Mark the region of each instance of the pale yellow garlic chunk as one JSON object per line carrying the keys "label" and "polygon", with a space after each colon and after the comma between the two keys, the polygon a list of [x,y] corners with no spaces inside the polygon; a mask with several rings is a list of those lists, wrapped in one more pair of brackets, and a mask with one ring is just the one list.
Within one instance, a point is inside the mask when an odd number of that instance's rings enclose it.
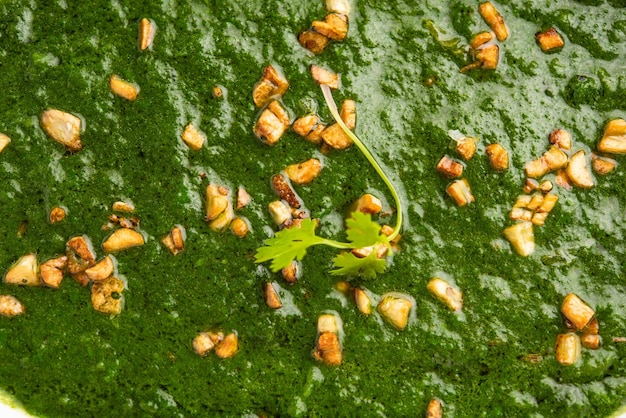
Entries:
{"label": "pale yellow garlic chunk", "polygon": [[143,245],[145,242],[143,235],[135,230],[127,228],[120,228],[115,231],[106,239],[102,245],[105,252],[109,253],[121,251],[130,248]]}
{"label": "pale yellow garlic chunk", "polygon": [[535,249],[535,242],[533,228],[533,224],[530,222],[521,221],[509,227],[504,230],[504,235],[518,254],[522,256],[527,256],[533,253]]}
{"label": "pale yellow garlic chunk", "polygon": [[116,95],[126,99],[130,101],[133,101],[137,99],[139,92],[139,87],[135,84],[124,80],[120,78],[116,75],[112,75],[109,81],[109,85],[112,92]]}

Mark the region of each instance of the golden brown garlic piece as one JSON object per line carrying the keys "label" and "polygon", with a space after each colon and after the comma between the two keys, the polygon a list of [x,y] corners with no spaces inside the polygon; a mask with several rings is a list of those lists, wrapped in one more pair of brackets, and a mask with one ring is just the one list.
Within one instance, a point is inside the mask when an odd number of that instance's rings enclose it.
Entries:
{"label": "golden brown garlic piece", "polygon": [[107,314],[116,315],[122,312],[123,302],[122,293],[124,289],[124,283],[119,279],[113,276],[111,276],[101,281],[94,282],[91,291],[91,299],[93,308],[97,311]]}
{"label": "golden brown garlic piece", "polygon": [[122,251],[133,247],[145,245],[145,241],[142,234],[132,229],[126,228],[121,228],[116,230],[110,235],[107,238],[102,245],[105,252],[109,253]]}
{"label": "golden brown garlic piece", "polygon": [[4,282],[8,284],[31,286],[41,286],[41,282],[38,275],[38,267],[36,255],[31,253],[21,257],[18,261],[9,268],[5,275]]}
{"label": "golden brown garlic piece", "polygon": [[447,194],[453,199],[458,206],[464,206],[468,204],[473,203],[475,200],[470,188],[469,183],[466,179],[459,179],[451,183],[446,189]]}
{"label": "golden brown garlic piece", "polygon": [[536,39],[539,45],[543,52],[550,52],[557,49],[563,47],[564,43],[562,36],[552,27],[544,31],[536,34]]}
{"label": "golden brown garlic piece", "polygon": [[64,220],[66,216],[66,210],[62,207],[58,206],[53,208],[52,208],[49,214],[49,221],[51,224],[55,224],[60,222]]}
{"label": "golden brown garlic piece", "polygon": [[7,135],[0,133],[0,153],[10,144],[11,140]]}
{"label": "golden brown garlic piece", "polygon": [[85,271],[86,276],[93,282],[101,281],[109,277],[114,273],[115,265],[113,259],[110,255],[105,257],[94,265],[86,270]]}
{"label": "golden brown garlic piece", "polygon": [[139,46],[142,51],[151,48],[154,38],[156,31],[156,24],[151,20],[146,18],[142,18],[139,24],[139,37],[138,35]]}
{"label": "golden brown garlic piece", "polygon": [[478,9],[480,14],[496,35],[496,38],[501,42],[507,39],[509,35],[508,30],[501,15],[491,2],[487,1],[480,4]]}
{"label": "golden brown garlic piece", "polygon": [[312,64],[310,68],[312,77],[318,84],[322,85],[326,85],[332,89],[339,89],[339,76],[335,73],[317,65]]}
{"label": "golden brown garlic piece", "polygon": [[25,310],[24,306],[18,299],[11,295],[0,295],[0,315],[7,317],[12,317],[23,314]]}
{"label": "golden brown garlic piece", "polygon": [[67,256],[61,256],[56,258],[48,260],[39,266],[39,270],[42,282],[46,286],[53,288],[59,288],[62,281],[64,277],[64,272],[67,266]]}
{"label": "golden brown garlic piece", "polygon": [[315,54],[320,54],[325,49],[331,39],[313,30],[307,30],[300,33],[298,37],[298,41],[302,46],[310,51]]}
{"label": "golden brown garlic piece", "polygon": [[507,169],[509,165],[509,161],[508,152],[499,144],[495,143],[487,146],[486,148],[486,152],[488,156],[490,165],[494,170],[498,171],[502,171]]}
{"label": "golden brown garlic piece", "polygon": [[230,333],[223,338],[215,347],[215,353],[218,357],[223,359],[230,358],[235,356],[239,349],[239,340],[237,334],[233,333]]}
{"label": "golden brown garlic piece", "polygon": [[522,256],[527,256],[533,253],[535,249],[535,242],[533,229],[533,225],[531,222],[521,221],[505,229],[503,233],[505,237],[511,244],[517,253]]}
{"label": "golden brown garlic piece", "polygon": [[446,155],[444,155],[437,164],[436,168],[437,172],[444,176],[448,178],[456,178],[461,177],[463,172],[464,166],[459,162],[452,159]]}
{"label": "golden brown garlic piece", "polygon": [[255,135],[265,143],[271,146],[276,144],[290,125],[290,118],[287,112],[278,101],[272,100],[266,108],[261,113],[255,125],[254,130]]}
{"label": "golden brown garlic piece", "polygon": [[273,98],[279,98],[283,96],[289,87],[289,83],[282,73],[280,73],[273,65],[267,65],[264,70],[262,77],[253,89],[253,101],[257,107],[262,107]]}
{"label": "golden brown garlic piece", "polygon": [[174,256],[178,254],[184,250],[184,243],[186,236],[185,230],[182,226],[178,225],[173,227],[169,233],[162,238],[161,242]]}
{"label": "golden brown garlic piece", "polygon": [[432,399],[429,403],[427,407],[426,414],[426,418],[442,418],[443,416],[443,410],[441,402],[437,399]]}
{"label": "golden brown garlic piece", "polygon": [[591,154],[591,159],[593,171],[597,174],[601,175],[605,175],[611,173],[617,166],[617,161],[611,158],[595,154]]}
{"label": "golden brown garlic piece", "polygon": [[557,337],[556,350],[555,348],[556,359],[560,364],[567,365],[572,365],[581,358],[581,344],[580,337],[576,334],[571,332],[566,334],[559,334]]}
{"label": "golden brown garlic piece", "polygon": [[598,144],[598,151],[611,154],[626,154],[626,120],[620,118],[611,120],[606,125],[602,137]]}
{"label": "golden brown garlic piece", "polygon": [[181,133],[181,138],[189,148],[198,151],[202,149],[202,147],[206,140],[205,134],[195,127],[193,123],[189,123],[185,128],[182,134]]}
{"label": "golden brown garlic piece", "polygon": [[268,307],[272,309],[278,309],[282,307],[282,303],[279,295],[273,283],[269,282],[265,286],[264,290],[265,298],[265,302]]}
{"label": "golden brown garlic piece", "polygon": [[325,314],[318,317],[317,329],[318,335],[315,349],[313,355],[316,360],[321,361],[328,365],[341,365],[343,357],[341,344],[339,340],[339,327],[337,323],[337,318],[331,314]]}
{"label": "golden brown garlic piece", "polygon": [[595,182],[590,169],[587,164],[586,156],[584,151],[580,150],[571,156],[568,164],[566,168],[566,173],[572,184],[582,188],[590,188],[594,186]]}
{"label": "golden brown garlic piece", "polygon": [[41,126],[45,133],[54,140],[64,146],[72,152],[77,152],[82,149],[82,145],[80,137],[82,126],[82,122],[80,118],[72,114],[55,109],[48,109],[42,113],[40,120]]}
{"label": "golden brown garlic piece", "polygon": [[574,327],[576,331],[582,330],[590,323],[595,315],[595,311],[574,293],[570,293],[565,298],[561,307],[561,311],[564,316]]}
{"label": "golden brown garlic piece", "polygon": [[321,161],[315,158],[312,158],[308,160],[300,163],[287,166],[284,171],[288,178],[294,183],[298,185],[303,185],[311,182],[320,174],[322,167]]}
{"label": "golden brown garlic piece", "polygon": [[139,92],[139,87],[131,82],[123,80],[118,75],[112,75],[109,80],[109,86],[112,92],[116,95],[130,101],[133,101],[137,99]]}
{"label": "golden brown garlic piece", "polygon": [[432,278],[427,285],[427,289],[438,299],[444,303],[453,311],[461,311],[463,302],[462,299],[462,292],[452,286],[445,281],[439,278]]}
{"label": "golden brown garlic piece", "polygon": [[377,309],[381,316],[398,330],[402,330],[407,326],[410,312],[413,307],[413,303],[409,298],[396,294],[388,294],[383,296],[377,307]]}

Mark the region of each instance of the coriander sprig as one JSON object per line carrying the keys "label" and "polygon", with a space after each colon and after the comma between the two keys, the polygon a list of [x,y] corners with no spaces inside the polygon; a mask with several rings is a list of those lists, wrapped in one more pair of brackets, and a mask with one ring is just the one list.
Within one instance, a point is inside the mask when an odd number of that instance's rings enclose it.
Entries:
{"label": "coriander sprig", "polygon": [[397,208],[396,226],[389,236],[381,233],[381,226],[372,220],[370,215],[354,211],[346,222],[347,227],[346,231],[347,243],[321,237],[315,234],[316,222],[310,219],[303,219],[298,226],[281,230],[271,238],[265,241],[265,245],[258,248],[255,257],[257,264],[271,260],[270,269],[276,272],[288,266],[295,260],[302,260],[306,254],[308,248],[317,245],[326,245],[334,248],[347,250],[371,247],[370,253],[364,257],[357,257],[351,252],[342,252],[333,259],[335,269],[330,272],[336,275],[358,275],[365,278],[374,278],[376,274],[384,272],[386,265],[386,259],[377,257],[378,249],[382,246],[385,251],[391,251],[390,241],[397,237],[401,230],[403,215],[402,205],[397,192],[393,185],[374,157],[363,143],[345,124],[339,115],[329,87],[325,85],[320,85],[326,102],[333,117],[345,133],[365,156],[388,187],[395,201]]}

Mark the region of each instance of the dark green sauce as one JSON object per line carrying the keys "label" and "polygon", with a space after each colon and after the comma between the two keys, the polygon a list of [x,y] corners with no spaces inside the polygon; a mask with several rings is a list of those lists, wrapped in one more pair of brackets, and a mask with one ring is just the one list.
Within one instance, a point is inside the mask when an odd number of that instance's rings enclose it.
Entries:
{"label": "dark green sauce", "polygon": [[[314,57],[299,46],[295,35],[326,14],[323,1],[201,1],[126,2],[4,1],[0,1],[0,130],[13,140],[0,156],[0,269],[6,269],[22,255],[35,251],[40,262],[64,252],[65,242],[74,235],[87,234],[102,257],[103,230],[113,201],[131,198],[148,239],[146,245],[116,255],[119,272],[128,282],[123,313],[113,319],[92,310],[88,290],[67,277],[59,290],[2,286],[0,293],[16,295],[27,307],[26,315],[0,321],[0,386],[36,416],[337,416],[420,416],[433,396],[443,400],[445,416],[608,417],[626,399],[626,344],[613,343],[612,338],[626,336],[625,237],[626,192],[623,166],[588,190],[558,191],[560,201],[543,228],[536,229],[537,252],[525,259],[514,254],[501,234],[523,180],[523,165],[547,150],[547,135],[559,126],[572,132],[575,149],[593,150],[607,119],[624,117],[626,86],[626,11],[623,1],[503,1],[497,5],[512,33],[501,45],[501,60],[496,72],[459,73],[466,60],[449,46],[464,47],[471,35],[487,29],[473,1],[353,1],[348,38]],[[336,278],[328,274],[334,250],[314,247],[304,260],[302,280],[291,287],[252,259],[271,222],[265,206],[275,198],[268,180],[287,165],[320,155],[319,149],[290,132],[272,149],[251,134],[257,112],[250,95],[266,64],[280,65],[292,85],[282,101],[294,117],[316,110],[330,122],[320,91],[309,76],[308,65],[316,62],[342,74],[342,87],[334,97],[357,100],[357,133],[377,155],[401,193],[408,215],[401,248],[384,276],[362,284],[376,294],[403,291],[416,298],[416,320],[403,332],[396,332],[375,317],[364,317],[332,289]],[[351,202],[369,190],[390,201],[383,184],[356,149],[325,155],[321,178],[297,190],[326,236],[343,239],[339,222]],[[580,363],[564,368],[553,358],[556,334],[566,331],[558,309],[565,295],[574,291],[596,309],[603,343],[599,351],[584,350]],[[203,194],[208,182],[246,187],[254,202],[240,213],[251,221],[253,232],[244,239],[210,232],[203,218]],[[447,183],[433,168],[450,147],[449,129],[480,137],[479,152],[465,169],[477,203],[460,209],[444,194]],[[85,117],[84,150],[72,155],[43,134],[37,119],[45,108],[58,108]],[[344,322],[344,364],[331,368],[312,359],[318,314],[336,310]],[[201,358],[190,347],[196,333],[213,328],[238,331],[242,349],[233,359]],[[426,291],[426,282],[437,274],[452,281],[464,292],[463,314],[453,314]],[[280,314],[264,306],[262,284],[276,279],[291,296],[294,304]],[[483,147],[499,141],[511,154],[511,169],[499,175],[489,168]],[[136,103],[112,96],[106,81],[114,73],[142,87]],[[553,25],[566,39],[564,49],[545,55],[535,43],[535,33]],[[179,138],[184,126],[192,120],[207,134],[209,144],[200,152],[189,151]],[[186,226],[186,251],[174,258],[159,242],[175,223]],[[159,25],[153,48],[142,53],[137,46],[137,24],[145,16]],[[47,223],[48,210],[59,204],[69,208],[69,218],[57,225]],[[225,98],[215,99],[211,94],[214,85],[224,86]],[[537,365],[521,360],[530,353],[544,356]],[[428,30],[428,20],[437,27],[438,39]],[[22,223],[28,225],[21,237],[16,234]]]}

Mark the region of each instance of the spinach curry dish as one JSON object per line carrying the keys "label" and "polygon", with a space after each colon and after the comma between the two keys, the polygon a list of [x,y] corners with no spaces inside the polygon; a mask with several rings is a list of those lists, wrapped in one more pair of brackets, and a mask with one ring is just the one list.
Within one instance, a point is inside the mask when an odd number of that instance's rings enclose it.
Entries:
{"label": "spinach curry dish", "polygon": [[[444,416],[600,417],[613,415],[626,400],[625,171],[622,165],[626,138],[626,4],[623,0],[481,1],[196,1],[98,2],[0,0],[0,269],[0,389],[33,416],[418,416],[441,409]],[[277,243],[290,250],[305,233],[342,246],[314,245],[282,259]],[[312,180],[299,182],[298,167],[317,171]],[[257,104],[258,86],[269,88]],[[343,129],[361,139],[362,150]],[[301,136],[299,120],[310,127]],[[331,137],[345,142],[334,148]]]}

